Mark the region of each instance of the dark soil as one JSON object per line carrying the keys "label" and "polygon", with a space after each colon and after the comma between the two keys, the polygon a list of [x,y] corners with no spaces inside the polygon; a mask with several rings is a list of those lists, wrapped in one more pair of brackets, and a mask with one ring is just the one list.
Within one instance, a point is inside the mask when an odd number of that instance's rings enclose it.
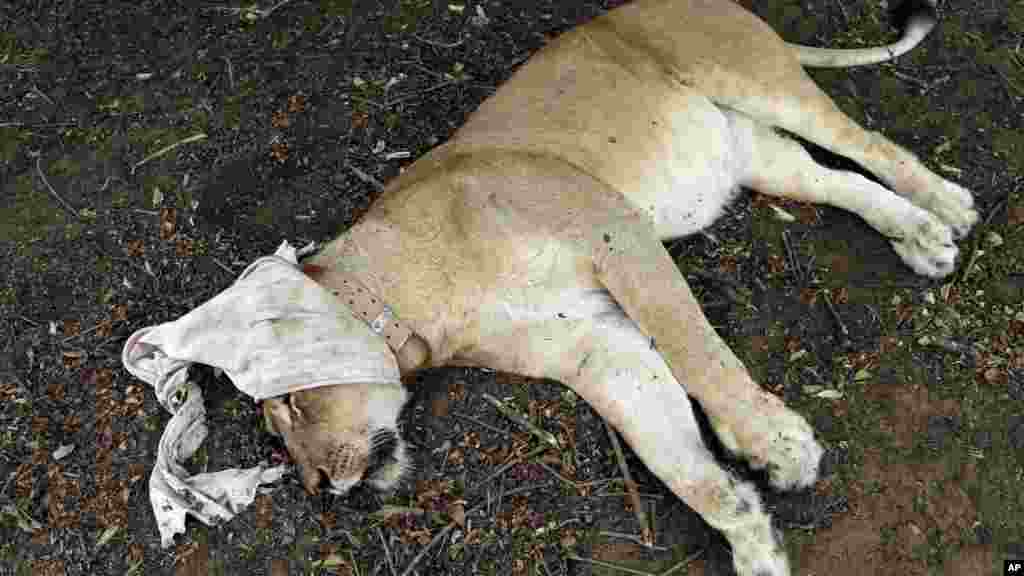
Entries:
{"label": "dark soil", "polygon": [[[161,550],[146,483],[166,416],[149,389],[121,368],[119,353],[132,330],[176,318],[226,287],[247,263],[288,241],[327,241],[366,211],[382,183],[451,133],[518,65],[553,36],[618,2],[357,0],[287,1],[271,12],[194,2],[15,2],[0,7],[0,251],[5,267],[0,290],[0,574],[403,574],[592,574],[623,574],[594,560],[652,575],[701,554],[676,574],[732,574],[727,545],[627,453],[655,532],[655,549],[643,550],[604,426],[592,411],[556,384],[475,370],[445,369],[417,375],[404,430],[417,449],[417,479],[384,503],[364,493],[341,499],[307,497],[294,476],[227,525],[211,528],[192,522],[173,548]],[[825,478],[808,494],[768,494],[798,574],[996,574],[1007,557],[1024,556],[1024,231],[1024,3],[967,0],[945,5],[942,26],[919,49],[892,65],[812,74],[847,113],[915,151],[933,168],[975,190],[985,222],[964,242],[961,271],[942,284],[911,276],[881,238],[854,217],[836,210],[779,203],[797,222],[776,221],[767,199],[744,197],[712,230],[670,247],[718,327],[762,383],[808,416],[829,449]],[[777,0],[756,3],[756,10],[792,42],[851,47],[892,39],[878,3]],[[204,375],[212,431],[194,467],[214,470],[285,458],[281,445],[262,430],[258,408],[224,380]],[[565,450],[532,456],[494,476],[507,460],[534,450],[537,442],[480,399],[484,391],[510,402],[564,441]],[[443,532],[460,508],[466,510],[466,525]],[[417,508],[420,514],[394,514],[394,506]]]}

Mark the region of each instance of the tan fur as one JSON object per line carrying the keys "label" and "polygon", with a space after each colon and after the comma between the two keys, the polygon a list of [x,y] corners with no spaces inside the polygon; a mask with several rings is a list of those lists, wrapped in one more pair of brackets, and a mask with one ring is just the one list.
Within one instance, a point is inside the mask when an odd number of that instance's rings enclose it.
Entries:
{"label": "tan fur", "polygon": [[[638,0],[563,35],[539,52],[474,113],[452,140],[428,153],[392,182],[368,214],[310,261],[325,270],[319,281],[330,288],[340,270],[352,273],[389,303],[423,340],[402,361],[402,370],[449,364],[475,365],[560,381],[573,388],[622,433],[653,473],[730,540],[740,576],[789,574],[786,560],[753,487],[720,469],[701,442],[686,393],[700,402],[726,447],[767,470],[777,488],[799,488],[814,482],[822,450],[805,420],[753,382],[745,367],[712,328],[661,242],[697,231],[711,223],[739,185],[852,210],[892,240],[895,250],[918,272],[940,277],[951,272],[956,252],[952,237],[966,232],[977,218],[969,192],[931,172],[909,153],[849,120],[806,76],[793,52],[764,22],[727,0]],[[280,400],[268,403],[266,413],[303,469],[306,488],[316,489],[308,469],[330,471],[326,460],[344,436],[366,427],[365,401],[354,391],[325,389],[292,395],[295,408]],[[889,189],[857,175],[818,167],[796,144],[777,135],[780,127],[854,160],[879,177]],[[295,414],[324,414],[316,427],[305,426]],[[392,421],[402,405],[397,402],[383,419]],[[330,478],[339,486],[350,486],[352,478]]]}

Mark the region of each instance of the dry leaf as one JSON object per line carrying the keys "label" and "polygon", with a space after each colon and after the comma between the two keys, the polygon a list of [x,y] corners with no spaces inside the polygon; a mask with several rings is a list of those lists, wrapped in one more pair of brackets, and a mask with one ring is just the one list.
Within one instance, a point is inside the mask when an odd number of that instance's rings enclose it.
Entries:
{"label": "dry leaf", "polygon": [[997,384],[1001,382],[1006,374],[999,368],[994,366],[988,368],[984,370],[982,374],[985,381],[991,384]]}
{"label": "dry leaf", "polygon": [[290,118],[285,112],[281,111],[276,111],[272,114],[271,123],[272,127],[276,129],[287,129],[290,125]]}
{"label": "dry leaf", "polygon": [[796,221],[796,217],[774,204],[770,204],[769,207],[772,211],[775,218],[779,220],[784,222],[789,223]]}
{"label": "dry leaf", "polygon": [[143,255],[145,251],[144,242],[139,239],[128,242],[125,248],[126,254],[130,257],[138,257]]}
{"label": "dry leaf", "polygon": [[289,97],[288,102],[288,112],[293,113],[299,113],[304,111],[306,103],[305,96],[301,94],[296,94]]}
{"label": "dry leaf", "polygon": [[284,163],[287,160],[289,151],[288,146],[282,142],[274,142],[271,146],[271,157],[280,163]]}
{"label": "dry leaf", "polygon": [[466,521],[465,500],[458,500],[449,504],[447,511],[448,515],[451,519],[456,524],[461,528],[465,528]]}
{"label": "dry leaf", "polygon": [[355,129],[360,129],[365,127],[368,125],[369,119],[368,115],[364,112],[360,111],[357,111],[352,113],[352,127]]}
{"label": "dry leaf", "polygon": [[159,222],[159,233],[160,239],[165,241],[171,239],[174,235],[176,227],[176,209],[172,207],[164,207],[160,209]]}
{"label": "dry leaf", "polygon": [[839,289],[832,292],[833,299],[835,304],[842,305],[848,303],[849,299],[849,293],[847,287],[843,287]]}
{"label": "dry leaf", "polygon": [[1011,227],[1015,227],[1020,224],[1024,224],[1024,205],[1015,205],[1008,207],[1008,223]]}
{"label": "dry leaf", "polygon": [[81,323],[77,320],[64,320],[62,324],[62,332],[66,337],[70,337],[75,336],[79,334],[81,330]]}
{"label": "dry leaf", "polygon": [[191,257],[194,253],[194,248],[193,250],[194,243],[191,239],[185,238],[179,238],[175,244],[175,254],[179,257]]}

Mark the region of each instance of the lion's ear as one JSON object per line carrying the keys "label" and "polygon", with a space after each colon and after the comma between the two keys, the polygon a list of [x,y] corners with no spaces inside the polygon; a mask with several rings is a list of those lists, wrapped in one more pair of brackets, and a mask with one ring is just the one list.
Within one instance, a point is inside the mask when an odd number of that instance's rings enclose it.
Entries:
{"label": "lion's ear", "polygon": [[263,399],[263,410],[265,426],[270,433],[280,437],[286,431],[290,431],[294,426],[292,415],[292,407],[279,397]]}
{"label": "lion's ear", "polygon": [[303,406],[300,406],[299,401],[298,394],[289,394],[288,399],[290,410],[290,416],[294,423],[293,425],[297,425],[306,424],[308,421],[308,415]]}

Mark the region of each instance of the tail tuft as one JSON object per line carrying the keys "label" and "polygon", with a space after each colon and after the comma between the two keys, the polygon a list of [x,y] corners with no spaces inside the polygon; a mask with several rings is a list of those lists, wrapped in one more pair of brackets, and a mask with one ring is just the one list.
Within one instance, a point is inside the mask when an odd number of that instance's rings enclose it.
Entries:
{"label": "tail tuft", "polygon": [[891,44],[869,48],[847,49],[832,49],[812,47],[789,43],[801,65],[814,68],[842,68],[877,64],[895,59],[918,45],[938,23],[936,0],[905,0],[889,10],[890,21],[904,32],[900,40]]}
{"label": "tail tuft", "polygon": [[936,0],[904,0],[890,7],[888,11],[890,23],[896,30],[905,30],[910,26],[913,20],[917,20],[921,23],[927,23],[930,28],[938,23],[938,13],[936,4]]}

